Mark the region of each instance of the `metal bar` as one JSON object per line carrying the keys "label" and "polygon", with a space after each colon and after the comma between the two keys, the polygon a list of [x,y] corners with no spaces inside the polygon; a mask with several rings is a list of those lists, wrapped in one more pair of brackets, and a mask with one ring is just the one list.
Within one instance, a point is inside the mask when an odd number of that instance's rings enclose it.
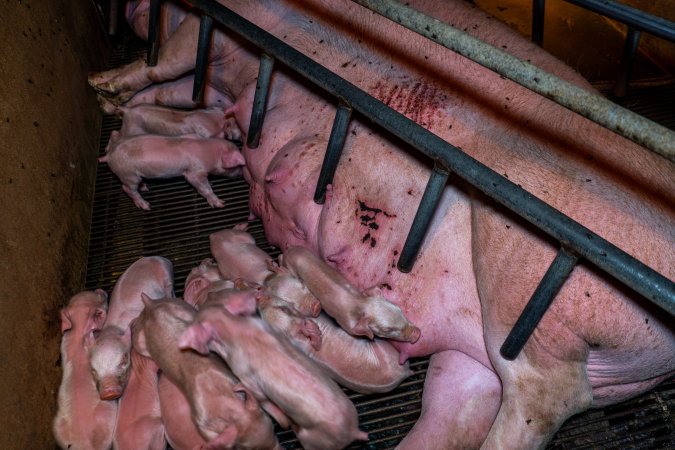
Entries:
{"label": "metal bar", "polygon": [[675,23],[663,18],[649,14],[638,9],[610,0],[564,0],[566,1],[620,22],[639,30],[644,31],[671,42],[675,42]]}
{"label": "metal bar", "polygon": [[149,43],[147,58],[147,65],[151,67],[156,66],[158,60],[159,46],[160,9],[162,0],[150,0],[149,15],[148,42]]}
{"label": "metal bar", "polygon": [[323,204],[325,200],[326,189],[327,185],[332,183],[335,172],[342,153],[352,110],[348,105],[341,102],[337,109],[327,147],[318,180],[314,196],[314,201],[318,204]]}
{"label": "metal bar", "polygon": [[198,44],[196,61],[194,79],[192,98],[193,101],[198,103],[202,101],[204,91],[209,50],[213,24],[213,18],[207,15],[201,15]]}
{"label": "metal bar", "polygon": [[617,105],[603,97],[571,84],[536,67],[437,20],[393,0],[352,0],[412,30],[545,97],[663,156],[671,161],[675,161],[675,132]]}
{"label": "metal bar", "polygon": [[545,0],[533,0],[532,30],[532,41],[539,46],[543,46],[544,27],[545,15]]}
{"label": "metal bar", "polygon": [[565,247],[594,264],[671,314],[675,316],[675,283],[629,255],[580,224],[571,219],[419,125],[366,93],[270,34],[212,0],[191,0],[192,4],[206,11],[221,23],[246,40],[261,48],[307,79],[328,92],[342,99],[354,109],[444,167],[559,241]]}
{"label": "metal bar", "polygon": [[250,121],[249,129],[247,137],[247,146],[250,148],[256,148],[258,147],[265,115],[267,98],[274,64],[274,58],[264,52],[261,56],[255,94],[253,104]]}
{"label": "metal bar", "polygon": [[558,252],[555,258],[534,292],[500,349],[500,353],[505,359],[512,360],[516,358],[533,332],[578,261],[578,258],[563,247]]}
{"label": "metal bar", "polygon": [[411,271],[419,252],[435,211],[448,180],[449,174],[442,166],[435,164],[419,206],[413,221],[398,261],[397,266],[399,271],[406,273]]}
{"label": "metal bar", "polygon": [[635,28],[629,27],[626,38],[619,71],[619,75],[614,88],[614,93],[617,97],[621,97],[625,96],[632,71],[637,49],[638,48],[641,32]]}

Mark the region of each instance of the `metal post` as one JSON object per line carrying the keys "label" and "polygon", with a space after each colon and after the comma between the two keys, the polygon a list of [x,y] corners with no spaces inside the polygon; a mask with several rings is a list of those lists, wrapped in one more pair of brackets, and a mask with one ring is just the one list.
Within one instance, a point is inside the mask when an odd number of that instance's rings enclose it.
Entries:
{"label": "metal post", "polygon": [[543,46],[544,23],[545,17],[545,0],[533,0],[532,30],[532,41],[539,46]]}
{"label": "metal post", "polygon": [[406,273],[411,271],[418,254],[432,218],[448,180],[449,175],[449,171],[436,162],[422,198],[399,258],[397,265],[399,271]]}
{"label": "metal post", "polygon": [[516,358],[533,332],[578,261],[578,257],[569,252],[565,248],[561,248],[526,306],[500,349],[500,353],[505,359],[512,360]]}
{"label": "metal post", "polygon": [[208,58],[213,23],[213,19],[207,15],[201,15],[198,44],[194,79],[192,100],[198,103],[202,102],[205,83]]}
{"label": "metal post", "polygon": [[147,58],[147,65],[151,67],[156,66],[158,60],[159,44],[160,11],[161,3],[162,0],[150,0],[149,16],[148,45],[149,43]]}
{"label": "metal post", "polygon": [[341,102],[336,112],[326,151],[319,176],[314,196],[315,203],[320,204],[324,204],[327,185],[332,183],[335,172],[341,156],[352,111],[351,107]]}
{"label": "metal post", "polygon": [[626,38],[618,76],[614,90],[614,95],[621,97],[625,96],[632,71],[639,42],[641,35],[641,31],[629,26]]}
{"label": "metal post", "polygon": [[250,148],[258,148],[260,137],[266,109],[266,103],[275,59],[264,52],[261,56],[255,94],[252,109],[247,140],[247,146]]}

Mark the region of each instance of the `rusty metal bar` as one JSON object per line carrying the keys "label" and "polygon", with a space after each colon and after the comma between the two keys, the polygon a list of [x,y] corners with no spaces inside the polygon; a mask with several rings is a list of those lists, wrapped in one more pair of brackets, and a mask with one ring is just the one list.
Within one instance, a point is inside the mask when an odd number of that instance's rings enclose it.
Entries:
{"label": "rusty metal bar", "polygon": [[500,349],[500,353],[505,359],[512,360],[516,358],[533,332],[578,261],[578,257],[568,251],[563,247],[558,252],[554,260],[547,271]]}
{"label": "rusty metal bar", "polygon": [[208,54],[210,46],[213,24],[213,18],[207,15],[202,15],[200,22],[199,36],[196,60],[192,99],[195,102],[199,103],[202,102],[206,79],[206,73],[208,65]]}
{"label": "rusty metal bar", "polygon": [[449,172],[437,163],[434,167],[427,184],[419,206],[406,239],[397,264],[397,268],[402,272],[406,273],[411,271],[427,232],[437,206],[440,200],[449,176]]}
{"label": "rusty metal bar", "polygon": [[463,152],[340,77],[252,23],[212,0],[190,0],[193,4],[206,12],[238,35],[262,49],[311,82],[339,98],[370,120],[404,141],[494,200],[508,208],[557,240],[566,248],[589,261],[669,313],[675,316],[675,283],[629,255],[580,224],[571,219]]}
{"label": "rusty metal bar", "polygon": [[247,140],[247,146],[250,148],[257,148],[259,144],[266,109],[266,105],[274,62],[274,58],[265,53],[261,55],[255,93],[251,115]]}
{"label": "rusty metal bar", "polygon": [[657,153],[675,163],[675,132],[655,123],[612,102],[603,97],[576,86],[550,74],[534,66],[433,18],[393,0],[351,0],[415,32],[466,57],[483,66],[611,130]]}
{"label": "rusty metal bar", "polygon": [[158,60],[159,46],[159,37],[160,17],[160,9],[162,0],[150,0],[149,17],[148,40],[149,48],[148,46],[147,63],[148,66],[156,66]]}
{"label": "rusty metal bar", "polygon": [[335,172],[341,156],[351,116],[352,108],[341,102],[337,109],[327,147],[318,180],[314,196],[314,201],[318,204],[323,204],[325,200],[326,189],[327,185],[332,183]]}

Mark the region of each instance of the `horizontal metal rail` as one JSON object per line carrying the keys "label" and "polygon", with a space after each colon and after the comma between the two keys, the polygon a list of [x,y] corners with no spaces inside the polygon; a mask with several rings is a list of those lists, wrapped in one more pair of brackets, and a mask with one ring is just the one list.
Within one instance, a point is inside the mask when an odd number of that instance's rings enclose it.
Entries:
{"label": "horizontal metal rail", "polygon": [[299,74],[338,98],[353,109],[431,158],[437,165],[461,178],[559,241],[563,247],[594,264],[671,314],[675,316],[675,283],[629,255],[623,251],[458,149],[309,58],[269,33],[212,0],[191,0],[192,4],[246,40],[252,43]]}
{"label": "horizontal metal rail", "polygon": [[604,98],[552,75],[497,48],[483,42],[451,26],[393,0],[351,0],[447,48],[452,50],[497,73],[621,135],[675,162],[675,132],[655,123]]}
{"label": "horizontal metal rail", "polygon": [[675,23],[663,18],[653,15],[632,7],[610,0],[565,0],[565,1],[589,10],[625,24],[631,27],[648,33],[671,42],[675,42]]}
{"label": "horizontal metal rail", "polygon": [[[616,96],[621,97],[625,95],[640,37],[642,31],[646,32],[671,42],[675,42],[675,23],[668,20],[611,0],[564,0],[580,7],[620,22],[627,26],[627,33],[618,78],[614,90]],[[532,41],[541,46],[543,45],[545,0],[533,0],[532,25]]]}

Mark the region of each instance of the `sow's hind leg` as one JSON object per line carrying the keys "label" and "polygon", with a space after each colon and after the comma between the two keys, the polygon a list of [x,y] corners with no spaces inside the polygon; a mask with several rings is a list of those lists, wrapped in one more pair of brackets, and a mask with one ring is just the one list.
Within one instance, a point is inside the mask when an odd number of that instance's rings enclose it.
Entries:
{"label": "sow's hind leg", "polygon": [[484,440],[499,409],[501,388],[499,380],[493,371],[461,352],[449,350],[432,355],[425,380],[422,403],[422,409],[420,417],[413,428],[399,445],[397,450],[434,450],[478,448]]}

